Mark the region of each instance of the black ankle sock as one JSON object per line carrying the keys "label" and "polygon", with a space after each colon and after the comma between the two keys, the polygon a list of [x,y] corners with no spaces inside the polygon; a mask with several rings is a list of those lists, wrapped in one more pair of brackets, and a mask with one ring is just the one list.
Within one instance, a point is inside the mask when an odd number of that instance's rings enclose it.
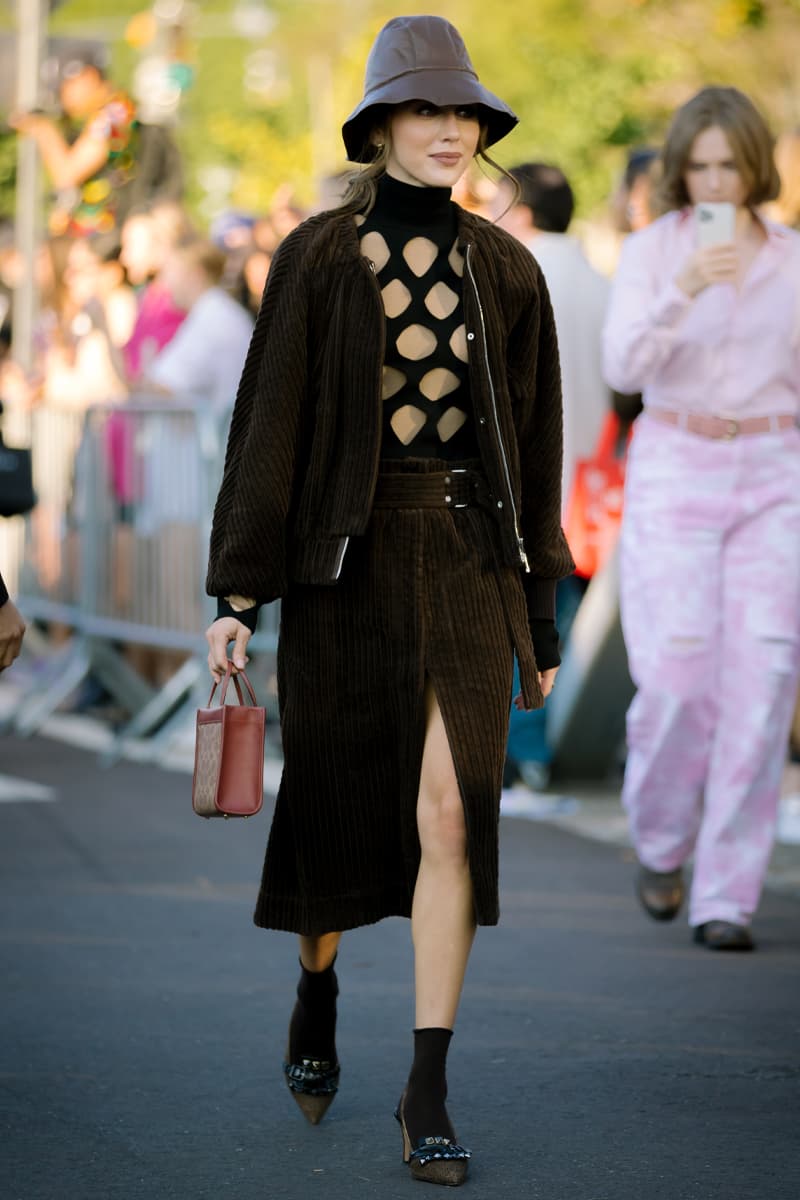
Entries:
{"label": "black ankle sock", "polygon": [[415,1051],[413,1063],[404,1095],[403,1113],[412,1148],[424,1137],[441,1136],[455,1140],[455,1135],[446,1110],[445,1103],[447,1095],[446,1072],[446,1058],[453,1030],[435,1027],[414,1030]]}
{"label": "black ankle sock", "polygon": [[289,1062],[299,1063],[302,1058],[326,1061],[334,1065],[337,1061],[335,1042],[336,1014],[336,998],[338,994],[338,985],[333,962],[328,968],[318,972],[308,971],[301,963],[301,976],[297,989],[297,1001],[291,1019],[289,1033]]}

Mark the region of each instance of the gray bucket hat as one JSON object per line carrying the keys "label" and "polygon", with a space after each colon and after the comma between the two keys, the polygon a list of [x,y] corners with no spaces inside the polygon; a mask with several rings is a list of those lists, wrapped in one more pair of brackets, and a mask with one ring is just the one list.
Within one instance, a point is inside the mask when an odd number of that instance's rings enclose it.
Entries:
{"label": "gray bucket hat", "polygon": [[519,120],[509,107],[480,84],[462,38],[453,25],[441,17],[428,15],[394,17],[379,32],[367,60],[363,99],[344,123],[342,132],[348,159],[367,163],[375,156],[375,149],[368,142],[377,107],[401,104],[417,99],[427,101],[438,106],[479,105],[487,127],[486,146],[495,143],[511,131]]}

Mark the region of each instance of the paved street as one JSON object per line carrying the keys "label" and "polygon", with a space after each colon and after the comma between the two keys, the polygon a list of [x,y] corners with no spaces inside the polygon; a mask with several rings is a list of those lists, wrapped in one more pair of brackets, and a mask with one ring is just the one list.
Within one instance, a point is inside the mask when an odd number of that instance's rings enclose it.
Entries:
{"label": "paved street", "polygon": [[[391,1114],[407,1069],[413,1009],[408,924],[396,919],[349,935],[339,956],[341,1092],[321,1127],[306,1126],[282,1083],[280,1065],[297,967],[294,938],[255,930],[250,919],[269,813],[248,822],[203,822],[190,812],[188,776],[126,762],[104,771],[90,754],[45,739],[0,741],[0,866],[3,1003],[0,1108],[0,1199],[5,1200],[307,1200],[391,1200],[420,1193],[400,1162],[400,1135]],[[769,892],[755,928],[761,948],[752,956],[721,956],[691,945],[685,924],[655,927],[634,906],[631,852],[543,822],[503,818],[502,925],[479,933],[450,1066],[451,1111],[460,1137],[475,1154],[465,1195],[480,1200],[798,1200],[800,1184],[800,901],[790,892]]]}

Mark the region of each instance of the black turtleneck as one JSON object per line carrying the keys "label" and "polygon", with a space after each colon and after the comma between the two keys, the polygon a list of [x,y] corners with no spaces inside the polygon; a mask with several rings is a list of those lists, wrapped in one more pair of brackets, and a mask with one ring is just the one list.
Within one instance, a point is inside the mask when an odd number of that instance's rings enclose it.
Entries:
{"label": "black turtleneck", "polygon": [[449,188],[417,187],[384,175],[378,182],[376,203],[366,218],[358,218],[362,254],[373,263],[386,314],[386,348],[383,371],[383,429],[381,455],[386,458],[433,457],[455,462],[479,457],[469,392],[467,354],[462,301],[463,258],[457,249],[457,219]]}

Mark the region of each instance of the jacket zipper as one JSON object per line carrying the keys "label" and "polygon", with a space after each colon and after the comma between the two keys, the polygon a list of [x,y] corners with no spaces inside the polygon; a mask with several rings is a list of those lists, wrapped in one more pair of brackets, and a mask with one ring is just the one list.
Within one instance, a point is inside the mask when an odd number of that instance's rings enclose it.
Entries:
{"label": "jacket zipper", "polygon": [[[337,555],[332,576],[332,580],[335,582],[339,580],[343,566],[345,556],[349,546],[350,539],[350,535],[346,535],[340,539]],[[377,281],[376,269],[374,263],[371,259],[367,258],[365,260],[374,280],[376,290],[378,291],[378,300],[381,307],[381,312],[383,311]]]}
{"label": "jacket zipper", "polygon": [[334,567],[334,572],[332,577],[334,581],[338,581],[340,576],[346,552],[349,545],[350,535],[346,535],[340,541],[336,561]]}
{"label": "jacket zipper", "polygon": [[511,508],[514,528],[520,561],[526,572],[530,574],[530,566],[520,531],[517,511],[514,499],[509,467],[498,418],[496,397],[488,355],[485,323],[482,305],[471,265],[470,256],[472,244],[468,243],[466,247],[465,261],[467,273],[470,281],[477,305],[481,329],[481,345],[489,388],[493,420],[505,476],[508,497]]}

